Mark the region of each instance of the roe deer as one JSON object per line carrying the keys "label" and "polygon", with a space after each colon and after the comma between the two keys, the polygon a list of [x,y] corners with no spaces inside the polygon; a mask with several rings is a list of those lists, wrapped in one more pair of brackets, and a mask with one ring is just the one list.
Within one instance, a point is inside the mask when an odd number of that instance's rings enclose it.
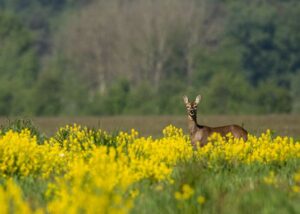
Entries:
{"label": "roe deer", "polygon": [[220,133],[221,135],[222,136],[226,136],[226,134],[231,133],[232,133],[233,137],[238,138],[243,138],[245,142],[246,140],[247,142],[247,135],[248,135],[247,131],[240,126],[236,125],[230,125],[218,127],[210,127],[202,125],[197,124],[197,106],[201,99],[201,95],[198,95],[195,100],[194,102],[189,102],[187,95],[183,97],[184,102],[187,110],[188,116],[188,128],[190,133],[191,143],[194,149],[195,150],[196,150],[198,146],[197,144],[199,143],[201,147],[207,144],[207,140],[210,135],[214,133]]}

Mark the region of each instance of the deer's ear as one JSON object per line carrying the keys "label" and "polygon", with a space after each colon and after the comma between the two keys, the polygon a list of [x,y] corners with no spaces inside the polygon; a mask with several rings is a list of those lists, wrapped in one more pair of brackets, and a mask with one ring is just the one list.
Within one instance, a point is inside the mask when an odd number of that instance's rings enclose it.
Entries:
{"label": "deer's ear", "polygon": [[183,97],[184,104],[185,103],[186,105],[189,101],[188,102],[188,98],[185,94]]}
{"label": "deer's ear", "polygon": [[195,100],[195,104],[198,105],[198,104],[201,100],[202,96],[201,98],[201,95],[198,95]]}

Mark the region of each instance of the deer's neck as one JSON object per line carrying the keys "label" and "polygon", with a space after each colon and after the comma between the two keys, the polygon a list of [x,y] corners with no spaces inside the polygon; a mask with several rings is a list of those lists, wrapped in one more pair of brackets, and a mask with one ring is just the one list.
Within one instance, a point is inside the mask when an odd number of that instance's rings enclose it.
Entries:
{"label": "deer's neck", "polygon": [[197,119],[196,115],[194,116],[192,116],[188,115],[188,126],[190,134],[192,134],[196,132],[198,127]]}

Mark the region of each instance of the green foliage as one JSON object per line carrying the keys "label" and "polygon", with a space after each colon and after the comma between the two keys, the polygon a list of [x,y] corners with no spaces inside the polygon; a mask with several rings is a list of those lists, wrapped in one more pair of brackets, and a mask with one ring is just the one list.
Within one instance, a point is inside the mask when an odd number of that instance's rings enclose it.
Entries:
{"label": "green foliage", "polygon": [[159,89],[157,95],[156,93],[157,99],[157,104],[159,108],[159,113],[162,114],[177,114],[183,111],[182,110],[183,105],[182,100],[183,92],[185,88],[185,83],[179,79],[177,78],[171,78],[164,81],[163,82]]}
{"label": "green foliage", "polygon": [[32,84],[37,74],[37,60],[33,42],[33,37],[30,31],[23,26],[17,16],[13,15],[9,13],[0,13],[0,34],[1,44],[0,65],[1,79],[5,78],[6,81],[13,81],[16,76],[19,78],[20,83],[25,84]]}
{"label": "green foliage", "polygon": [[35,106],[36,106],[35,114],[38,115],[56,115],[60,113],[61,111],[61,98],[62,84],[60,79],[54,76],[48,76],[42,77],[38,83],[36,87],[35,97],[38,101]]}
{"label": "green foliage", "polygon": [[292,104],[293,104],[292,108],[294,113],[300,113],[300,81],[300,71],[299,71],[292,77],[291,90],[291,96],[293,100]]}
{"label": "green foliage", "polygon": [[218,72],[216,76],[215,74],[209,83],[211,87],[207,91],[206,100],[203,102],[205,110],[208,111],[211,109],[210,112],[217,113],[223,114],[226,113],[234,114],[241,113],[247,109],[251,113],[250,107],[252,106],[251,101],[252,96],[251,87],[240,73],[224,72]]}
{"label": "green foliage", "polygon": [[18,17],[10,13],[0,13],[0,74],[1,78],[0,83],[1,87],[0,98],[0,115],[10,115],[12,114],[17,115],[31,112],[30,105],[30,97],[34,82],[37,76],[38,66],[36,49],[33,42],[34,38],[31,32],[24,26],[23,26]]}
{"label": "green foliage", "polygon": [[[141,192],[135,203],[132,213],[213,213],[252,213],[254,208],[259,213],[296,213],[299,208],[298,200],[300,196],[291,194],[290,191],[294,174],[297,170],[297,163],[290,163],[280,169],[256,165],[250,166],[244,166],[225,168],[206,168],[205,164],[202,164],[197,161],[193,162],[182,163],[178,165],[173,174],[174,184],[171,185],[167,183],[151,184],[147,180],[137,185]],[[192,197],[184,201],[179,201],[175,199],[175,192],[180,190],[184,184],[190,185],[194,190]],[[275,174],[276,184],[267,184],[264,179],[269,176],[272,171]],[[204,197],[204,201],[202,205],[196,200],[200,196]]]}
{"label": "green foliage", "polygon": [[278,87],[278,85],[271,80],[265,82],[261,82],[259,86],[258,85],[257,93],[255,99],[257,105],[260,106],[259,111],[259,113],[270,113],[291,112],[292,108],[291,103],[291,99],[292,99],[289,91],[283,87]]}
{"label": "green foliage", "polygon": [[143,82],[145,83],[142,83],[138,86],[131,89],[131,92],[128,97],[127,107],[125,111],[126,114],[137,115],[145,115],[158,114],[160,109],[159,109],[158,105],[154,105],[154,100],[158,99],[157,98],[157,94],[156,96],[155,89],[147,82]]}
{"label": "green foliage", "polygon": [[21,132],[24,129],[28,129],[30,132],[32,136],[36,136],[39,144],[43,143],[46,137],[45,134],[41,133],[40,131],[34,123],[29,119],[8,119],[7,123],[5,125],[1,125],[0,130],[4,133],[10,130],[17,132]]}
{"label": "green foliage", "polygon": [[107,98],[103,101],[106,103],[104,107],[104,112],[106,112],[109,114],[113,115],[118,114],[122,114],[126,108],[127,101],[128,97],[128,95],[130,92],[130,85],[128,81],[124,80],[119,80],[119,82],[117,82],[112,86],[108,92],[108,95],[104,98]]}
{"label": "green foliage", "polygon": [[[204,99],[201,105],[201,111],[205,113],[232,114],[281,113],[299,112],[299,95],[300,45],[300,29],[297,18],[300,14],[300,5],[298,0],[281,1],[277,0],[262,1],[254,0],[250,2],[225,0],[208,1],[172,1],[172,9],[163,13],[153,9],[146,12],[147,1],[139,1],[139,11],[134,7],[134,3],[121,4],[119,0],[108,3],[104,1],[62,0],[49,1],[41,0],[26,1],[22,0],[2,0],[0,6],[0,115],[105,115],[128,114],[182,114],[184,110],[181,104],[181,95],[195,96],[202,93]],[[100,22],[90,22],[92,7],[107,8],[101,13],[97,12],[92,17]],[[181,7],[192,5],[194,9],[190,17],[181,13]],[[152,3],[158,6],[164,6],[163,0]],[[84,18],[79,18],[78,14],[89,14]],[[120,20],[125,20],[130,24],[125,26]],[[131,11],[138,18],[133,18],[129,15]],[[153,25],[148,25],[151,18]]]}
{"label": "green foliage", "polygon": [[[95,145],[100,146],[117,147],[117,138],[118,132],[116,131],[112,133],[108,134],[107,132],[100,130],[93,129],[86,127],[82,127],[84,128],[74,125],[75,126],[69,125],[67,125],[67,126],[58,130],[53,137],[60,146],[62,147],[66,146],[64,144],[69,142],[72,139],[76,138],[76,139],[80,138],[79,142],[82,147],[82,149],[88,149],[84,147],[84,144],[86,144],[86,142],[90,142]],[[80,131],[81,136],[79,138],[78,135],[78,131]]]}
{"label": "green foliage", "polygon": [[49,182],[41,179],[38,182],[37,180],[30,177],[26,177],[21,179],[15,178],[16,183],[20,186],[25,196],[29,199],[30,203],[30,206],[34,209],[38,209],[42,204],[42,206],[46,206],[47,201],[45,196],[47,191],[48,186]]}

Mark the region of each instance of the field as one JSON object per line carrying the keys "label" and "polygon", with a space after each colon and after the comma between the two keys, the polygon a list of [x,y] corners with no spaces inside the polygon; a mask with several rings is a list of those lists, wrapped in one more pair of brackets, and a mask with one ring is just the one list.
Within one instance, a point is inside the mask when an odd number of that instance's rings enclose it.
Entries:
{"label": "field", "polygon": [[192,151],[186,129],[186,120],[185,116],[125,117],[75,118],[33,118],[33,124],[29,121],[15,121],[2,118],[1,122],[2,126],[0,134],[0,213],[166,213],[254,213],[300,213],[300,144],[297,140],[300,135],[300,116],[273,115],[271,116],[204,116],[202,122],[212,126],[233,123],[242,125],[251,133],[247,142],[229,137],[225,139],[217,135],[212,136],[208,145],[196,151]]}
{"label": "field", "polygon": [[[162,135],[162,129],[170,124],[183,129],[187,134],[187,123],[186,116],[110,116],[108,117],[48,117],[32,118],[34,124],[43,132],[49,135],[54,134],[58,129],[58,128],[66,125],[75,123],[87,126],[93,128],[99,128],[110,132],[119,131],[128,131],[134,128],[143,136],[149,136],[149,135],[158,137]],[[203,124],[211,126],[220,126],[230,124],[236,124],[244,126],[251,134],[258,135],[268,129],[270,129],[278,135],[290,136],[300,138],[300,115],[273,115],[251,116],[225,116],[221,115],[207,116],[202,116],[200,115],[198,120],[200,124]],[[9,120],[8,118],[0,118],[0,124],[4,125],[8,124]]]}

